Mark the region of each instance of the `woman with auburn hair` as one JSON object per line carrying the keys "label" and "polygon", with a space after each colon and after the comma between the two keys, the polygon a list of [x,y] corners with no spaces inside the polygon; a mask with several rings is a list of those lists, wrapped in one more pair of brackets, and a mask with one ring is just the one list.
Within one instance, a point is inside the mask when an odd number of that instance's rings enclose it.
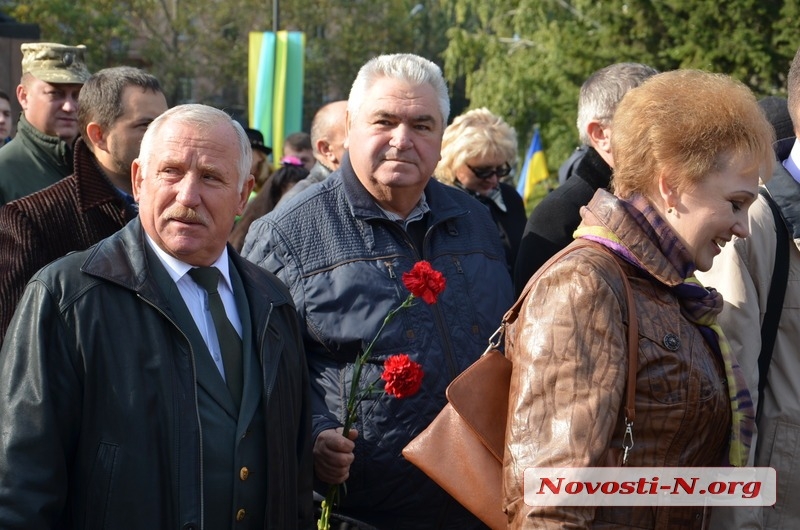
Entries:
{"label": "woman with auburn hair", "polygon": [[[528,286],[518,320],[509,327],[505,352],[513,362],[504,466],[504,504],[511,528],[588,528],[593,527],[700,528],[707,524],[708,507],[658,505],[658,495],[649,506],[527,506],[523,499],[523,473],[526,468],[555,467],[599,467],[622,464],[623,444],[627,449],[628,467],[688,467],[745,466],[753,432],[754,411],[743,375],[715,318],[722,308],[721,295],[695,281],[694,271],[707,271],[720,250],[733,236],[748,237],[747,211],[758,195],[759,180],[771,175],[773,131],[748,87],[727,76],[692,70],[679,70],[655,75],[625,95],[614,116],[612,141],[615,163],[613,194],[601,189],[582,210],[582,222],[574,236],[590,243],[573,242],[574,251],[553,259]],[[635,422],[627,439],[623,403],[629,369],[635,374]],[[638,353],[635,366],[629,366],[627,323],[632,316],[638,321]],[[628,307],[620,264],[630,284],[635,307]]]}
{"label": "woman with auburn hair", "polygon": [[513,187],[501,181],[503,177],[510,175],[517,156],[517,139],[515,130],[502,119],[485,108],[470,110],[458,117],[445,129],[441,150],[441,159],[435,171],[435,177],[441,182],[457,187],[477,199],[489,209],[496,224],[505,249],[509,270],[513,269],[519,245],[527,219],[522,199]]}

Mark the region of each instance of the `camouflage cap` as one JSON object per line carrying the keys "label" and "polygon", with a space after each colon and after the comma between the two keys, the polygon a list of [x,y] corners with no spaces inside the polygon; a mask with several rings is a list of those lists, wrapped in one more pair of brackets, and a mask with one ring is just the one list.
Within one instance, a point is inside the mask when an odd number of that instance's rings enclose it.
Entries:
{"label": "camouflage cap", "polygon": [[89,78],[90,74],[85,64],[85,45],[69,46],[57,43],[22,43],[21,50],[23,55],[22,62],[22,73],[29,73],[40,80],[50,83],[84,84]]}

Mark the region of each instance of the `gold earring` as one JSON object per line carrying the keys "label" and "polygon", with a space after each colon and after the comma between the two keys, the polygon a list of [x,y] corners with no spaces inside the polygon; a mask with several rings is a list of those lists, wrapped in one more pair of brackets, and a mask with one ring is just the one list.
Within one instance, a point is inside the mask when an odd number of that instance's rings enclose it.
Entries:
{"label": "gold earring", "polygon": [[669,207],[667,211],[668,214],[672,214],[673,212],[673,208],[671,207]]}

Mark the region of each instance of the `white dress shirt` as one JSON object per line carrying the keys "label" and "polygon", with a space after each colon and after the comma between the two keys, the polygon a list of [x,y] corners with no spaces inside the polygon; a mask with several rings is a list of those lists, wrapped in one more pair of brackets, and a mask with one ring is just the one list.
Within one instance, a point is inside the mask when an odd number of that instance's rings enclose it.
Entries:
{"label": "white dress shirt", "polygon": [[[196,325],[202,336],[221,375],[225,380],[225,372],[215,328],[208,304],[208,293],[187,274],[192,266],[177,259],[164,251],[145,232],[146,240],[157,256],[176,285]],[[239,335],[242,336],[242,327],[234,297],[230,277],[227,247],[212,265],[220,270],[220,281],[218,287],[218,291],[223,302],[227,316]]]}
{"label": "white dress shirt", "polygon": [[800,183],[800,140],[796,139],[792,149],[788,158],[784,161],[782,163],[784,167],[797,182]]}

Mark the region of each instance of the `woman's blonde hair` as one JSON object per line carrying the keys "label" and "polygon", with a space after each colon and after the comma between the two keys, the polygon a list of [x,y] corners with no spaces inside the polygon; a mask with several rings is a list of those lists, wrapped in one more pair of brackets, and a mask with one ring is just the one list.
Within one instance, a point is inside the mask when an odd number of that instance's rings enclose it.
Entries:
{"label": "woman's blonde hair", "polygon": [[771,175],[774,154],[771,147],[774,140],[774,132],[750,88],[728,76],[696,70],[676,70],[655,75],[627,93],[616,110],[612,123],[611,145],[614,162],[613,190],[619,197],[627,198],[636,192],[652,198],[658,191],[658,179],[662,174],[670,186],[679,191],[696,186],[708,175],[721,170],[723,164],[731,156],[749,157],[759,168],[759,176],[766,181]]}
{"label": "woman's blonde hair", "polygon": [[467,112],[457,117],[446,129],[443,136],[441,151],[441,159],[435,171],[435,177],[443,183],[453,185],[456,180],[455,172],[469,160],[475,158],[503,158],[513,166],[517,153],[517,138],[515,130],[502,119],[485,108],[479,108]]}

